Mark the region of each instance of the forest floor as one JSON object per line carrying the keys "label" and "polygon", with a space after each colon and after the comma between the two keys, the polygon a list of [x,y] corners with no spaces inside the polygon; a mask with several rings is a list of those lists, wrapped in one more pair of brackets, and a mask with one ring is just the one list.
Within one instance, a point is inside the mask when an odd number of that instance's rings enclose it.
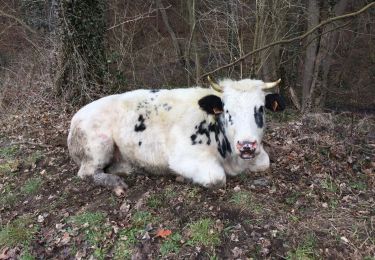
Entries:
{"label": "forest floor", "polygon": [[265,146],[271,157],[271,168],[265,172],[244,174],[228,179],[226,188],[210,190],[195,185],[177,182],[173,176],[156,176],[146,173],[126,177],[129,188],[124,198],[117,197],[109,190],[95,186],[89,181],[80,180],[77,176],[77,166],[73,164],[68,155],[66,139],[71,114],[64,112],[64,107],[34,104],[26,111],[1,117],[0,141],[0,259],[229,259],[320,259],[375,259],[375,164],[374,160],[375,140],[375,117],[347,113],[335,114],[314,114],[303,118],[289,111],[270,117],[265,136]]}

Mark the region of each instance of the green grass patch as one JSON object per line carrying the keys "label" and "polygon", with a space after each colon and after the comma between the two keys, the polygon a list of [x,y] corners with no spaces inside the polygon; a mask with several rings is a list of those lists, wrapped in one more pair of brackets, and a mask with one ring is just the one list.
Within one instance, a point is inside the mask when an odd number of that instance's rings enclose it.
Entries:
{"label": "green grass patch", "polygon": [[217,246],[220,242],[220,237],[216,230],[214,230],[214,222],[212,219],[208,218],[204,218],[196,221],[188,225],[188,229],[190,234],[190,238],[187,242],[188,245],[197,246]]}
{"label": "green grass patch", "polygon": [[21,192],[26,195],[35,195],[39,191],[43,181],[42,180],[42,179],[38,177],[34,177],[27,180],[24,185],[21,189]]}
{"label": "green grass patch", "polygon": [[19,151],[19,150],[18,146],[13,145],[13,146],[0,147],[0,158],[6,159],[10,159],[14,158]]}
{"label": "green grass patch", "polygon": [[132,228],[130,229],[122,230],[119,232],[119,236],[118,240],[115,245],[114,254],[114,259],[119,259],[117,260],[126,259],[130,259],[133,253],[133,248],[135,244],[136,244],[138,240],[137,237],[141,231],[140,229],[136,228]]}
{"label": "green grass patch", "polygon": [[164,191],[164,197],[165,195],[166,199],[170,199],[176,196],[177,194],[175,190],[175,187],[168,186]]}
{"label": "green grass patch", "polygon": [[0,194],[0,207],[12,207],[19,199],[19,198],[18,194],[14,193],[15,188],[9,185],[5,185],[2,192]]}
{"label": "green grass patch", "polygon": [[230,199],[229,198],[229,202],[237,206],[244,208],[253,210],[257,213],[260,213],[262,209],[261,205],[260,205],[254,201],[250,192],[246,191],[240,191],[233,193]]}
{"label": "green grass patch", "polygon": [[8,160],[5,162],[0,164],[0,175],[7,175],[12,173],[16,171],[17,171],[18,168],[20,164],[18,160]]}
{"label": "green grass patch", "polygon": [[94,251],[94,257],[97,259],[104,259],[109,249],[102,245],[106,239],[106,234],[111,230],[110,226],[105,225],[105,214],[100,212],[86,212],[70,218],[69,222],[80,227],[81,231],[83,231],[85,235],[85,239],[92,247]]}
{"label": "green grass patch", "polygon": [[302,259],[304,260],[313,259],[317,259],[317,255],[315,251],[316,243],[316,239],[314,235],[310,234],[305,237],[305,238],[302,243],[298,245],[296,249],[292,251],[287,253],[287,255],[286,259],[291,260],[298,260]]}
{"label": "green grass patch", "polygon": [[29,245],[34,236],[38,229],[36,225],[31,227],[32,221],[30,216],[23,216],[18,218],[9,224],[1,227],[0,230],[0,248],[4,246],[13,247],[21,245],[25,247]]}
{"label": "green grass patch", "polygon": [[321,187],[326,190],[330,192],[335,193],[338,191],[338,187],[335,183],[331,177],[327,177],[327,178],[321,181]]}
{"label": "green grass patch", "polygon": [[148,207],[156,209],[157,208],[158,208],[162,207],[164,203],[163,202],[162,196],[159,194],[155,194],[151,195],[147,200],[147,203],[146,203]]}
{"label": "green grass patch", "polygon": [[357,190],[358,191],[363,191],[367,190],[367,184],[365,182],[361,181],[354,181],[350,183],[349,186],[353,189]]}
{"label": "green grass patch", "polygon": [[194,188],[189,189],[187,193],[187,197],[190,199],[193,199],[198,197],[199,195],[199,188],[195,187],[192,187]]}
{"label": "green grass patch", "polygon": [[159,220],[150,213],[146,211],[139,211],[134,213],[131,220],[131,228],[124,229],[120,231],[118,239],[115,244],[114,251],[114,259],[131,259],[134,249],[134,245],[138,242],[138,238],[142,235],[147,224],[158,221]]}
{"label": "green grass patch", "polygon": [[290,206],[294,205],[297,201],[300,195],[300,193],[298,192],[292,192],[292,193],[288,195],[285,199],[286,204],[290,205]]}
{"label": "green grass patch", "polygon": [[166,240],[162,243],[160,248],[160,252],[162,256],[165,256],[171,253],[175,253],[177,254],[180,250],[181,242],[180,242],[182,238],[181,234],[177,233],[173,233],[173,234],[166,238]]}
{"label": "green grass patch", "polygon": [[32,167],[33,166],[42,159],[43,155],[41,151],[37,151],[33,153],[28,156],[25,161],[25,165],[29,167]]}

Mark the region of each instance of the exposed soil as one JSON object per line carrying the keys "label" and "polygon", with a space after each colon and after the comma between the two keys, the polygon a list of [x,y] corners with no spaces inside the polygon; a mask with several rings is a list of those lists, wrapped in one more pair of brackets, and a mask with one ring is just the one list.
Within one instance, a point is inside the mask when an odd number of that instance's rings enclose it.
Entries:
{"label": "exposed soil", "polygon": [[[71,115],[58,106],[40,105],[35,104],[27,111],[2,118],[0,133],[0,197],[0,259],[15,259],[28,254],[38,259],[109,259],[113,258],[152,259],[243,259],[250,258],[285,259],[312,259],[316,258],[339,259],[373,259],[375,255],[375,156],[375,117],[353,114],[326,114],[312,115],[302,118],[286,113],[270,118],[265,137],[265,146],[269,152],[272,163],[268,171],[260,173],[247,173],[227,180],[226,189],[209,190],[190,184],[177,182],[173,176],[157,176],[147,173],[141,173],[125,178],[129,188],[124,198],[118,198],[110,191],[76,177],[77,168],[69,158],[65,140]],[[23,216],[27,216],[31,221],[25,228],[34,230],[29,243],[1,243],[1,231]],[[199,241],[192,225],[203,219],[211,221],[204,239]],[[88,212],[105,216],[98,220],[84,219],[82,223],[76,217]],[[30,179],[39,180],[40,186],[31,192],[26,188]],[[170,230],[171,234],[164,237],[157,234],[161,230]]]}

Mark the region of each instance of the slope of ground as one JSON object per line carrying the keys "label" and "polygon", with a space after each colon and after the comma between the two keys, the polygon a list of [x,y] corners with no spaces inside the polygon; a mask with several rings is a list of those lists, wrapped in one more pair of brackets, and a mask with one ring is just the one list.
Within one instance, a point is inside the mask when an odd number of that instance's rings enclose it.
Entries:
{"label": "slope of ground", "polygon": [[289,111],[270,118],[264,142],[272,161],[271,169],[262,173],[249,173],[228,179],[226,189],[209,190],[193,185],[176,182],[172,176],[155,176],[145,173],[128,177],[126,181],[130,187],[124,198],[115,197],[111,191],[97,187],[88,181],[83,181],[76,177],[77,168],[69,158],[65,141],[71,115],[60,106],[34,104],[25,112],[3,117],[0,132],[0,259],[212,259],[244,259],[248,258],[287,259],[375,259],[375,228],[374,117],[349,114],[316,114],[300,118]]}

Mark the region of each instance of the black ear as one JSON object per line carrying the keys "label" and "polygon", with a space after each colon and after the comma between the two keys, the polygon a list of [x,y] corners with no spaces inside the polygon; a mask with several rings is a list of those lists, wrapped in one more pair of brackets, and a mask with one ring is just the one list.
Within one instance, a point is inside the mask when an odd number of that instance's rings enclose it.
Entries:
{"label": "black ear", "polygon": [[215,114],[215,115],[219,114],[223,112],[223,104],[220,97],[213,95],[209,95],[205,96],[198,101],[200,108],[209,114]]}
{"label": "black ear", "polygon": [[281,95],[277,94],[270,94],[266,95],[265,103],[265,107],[270,110],[274,112],[279,112],[284,110],[285,108],[285,100]]}

